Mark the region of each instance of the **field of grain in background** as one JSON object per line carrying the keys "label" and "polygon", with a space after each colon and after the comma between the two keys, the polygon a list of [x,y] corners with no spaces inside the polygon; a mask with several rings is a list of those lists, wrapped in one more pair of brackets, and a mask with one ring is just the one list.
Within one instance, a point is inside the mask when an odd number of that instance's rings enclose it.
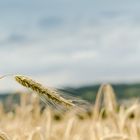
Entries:
{"label": "field of grain in background", "polygon": [[0,140],[60,140],[140,140],[140,104],[137,102],[130,105],[126,107],[122,104],[119,105],[117,102],[114,91],[110,85],[105,85],[101,86],[97,95],[95,103],[86,111],[72,110],[64,112],[63,113],[59,111],[50,108],[46,106],[44,107],[41,106],[39,97],[33,93],[31,94],[24,94],[24,93],[20,95],[20,104],[15,104],[14,109],[7,112],[4,108],[2,102],[0,105]]}

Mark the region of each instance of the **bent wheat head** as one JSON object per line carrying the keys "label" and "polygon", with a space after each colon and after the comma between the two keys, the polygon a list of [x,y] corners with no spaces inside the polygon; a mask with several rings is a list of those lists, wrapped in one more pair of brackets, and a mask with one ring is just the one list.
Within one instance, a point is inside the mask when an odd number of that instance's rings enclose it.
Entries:
{"label": "bent wheat head", "polygon": [[56,91],[52,89],[47,88],[43,86],[39,83],[27,77],[20,75],[16,75],[15,78],[15,80],[23,86],[27,88],[29,88],[37,93],[40,97],[45,103],[48,102],[52,104],[56,104],[60,105],[64,107],[71,108],[69,107],[73,107],[76,105],[71,101],[73,100],[68,100],[60,96],[60,94]]}

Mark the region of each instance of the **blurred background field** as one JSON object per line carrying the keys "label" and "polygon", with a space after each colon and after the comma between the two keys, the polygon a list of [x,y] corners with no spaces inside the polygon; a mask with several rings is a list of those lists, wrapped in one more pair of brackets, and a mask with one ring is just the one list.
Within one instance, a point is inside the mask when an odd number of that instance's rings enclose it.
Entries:
{"label": "blurred background field", "polygon": [[102,85],[99,90],[96,97],[95,103],[90,106],[85,110],[76,108],[71,110],[64,111],[57,110],[48,106],[44,106],[37,95],[33,93],[22,93],[18,94],[19,103],[13,101],[10,97],[6,105],[10,107],[6,109],[3,104],[0,104],[0,139],[3,140],[63,140],[87,140],[85,139],[92,140],[111,140],[109,139],[116,140],[139,140],[140,136],[139,134],[140,128],[139,122],[140,120],[140,113],[139,109],[140,105],[137,99],[132,103],[129,102],[129,106],[123,103],[119,103],[113,90],[110,85]]}

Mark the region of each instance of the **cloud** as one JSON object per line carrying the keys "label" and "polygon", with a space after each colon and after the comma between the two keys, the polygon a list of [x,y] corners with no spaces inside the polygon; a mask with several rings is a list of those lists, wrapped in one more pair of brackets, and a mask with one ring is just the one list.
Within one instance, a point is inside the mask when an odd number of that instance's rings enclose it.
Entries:
{"label": "cloud", "polygon": [[[1,66],[0,73],[3,74],[16,73],[28,75],[36,79],[38,79],[42,82],[54,86],[80,85],[85,84],[108,82],[134,81],[140,79],[139,73],[140,69],[139,63],[140,57],[140,42],[139,38],[140,34],[140,28],[138,20],[138,15],[134,14],[140,9],[131,7],[130,1],[127,6],[125,2],[117,1],[115,3],[109,0],[109,3],[96,1],[94,5],[88,3],[94,3],[91,1],[82,1],[78,0],[74,4],[70,1],[60,1],[58,8],[54,8],[54,4],[50,2],[48,8],[41,8],[41,3],[34,3],[38,10],[23,5],[27,8],[27,11],[15,14],[16,11],[10,13],[8,17],[16,16],[10,20],[3,19],[2,21],[8,24],[2,24],[1,35],[3,35],[0,42],[0,55],[1,57],[0,62]],[[136,2],[131,5],[136,5]],[[77,9],[78,5],[80,9]],[[119,8],[120,2],[121,6]],[[9,25],[9,20],[11,24]]]}
{"label": "cloud", "polygon": [[[8,52],[1,52],[3,59],[5,59],[5,63],[1,63],[6,69],[0,68],[5,72],[13,72],[24,73],[28,75],[40,75],[41,78],[43,75],[47,78],[52,79],[54,85],[58,84],[59,82],[63,85],[68,84],[72,84],[74,85],[90,83],[100,81],[100,82],[104,81],[113,80],[117,79],[122,80],[133,75],[138,74],[138,70],[140,69],[138,64],[140,49],[139,45],[140,43],[138,35],[139,27],[131,26],[123,26],[125,27],[115,25],[109,28],[110,30],[107,29],[108,25],[104,27],[100,25],[95,27],[91,27],[85,26],[78,30],[76,34],[67,34],[67,31],[65,31],[61,34],[58,29],[57,34],[52,35],[46,40],[33,44],[24,45],[24,47],[20,47],[13,51],[11,51],[7,59],[6,54]],[[59,80],[60,75],[64,81],[65,78],[65,82]],[[53,78],[55,74],[56,78]],[[135,71],[135,74],[132,73]]]}
{"label": "cloud", "polygon": [[43,29],[47,29],[48,30],[53,28],[60,27],[62,25],[63,25],[64,22],[62,18],[57,17],[53,16],[49,17],[43,18],[39,21],[39,26]]}
{"label": "cloud", "polygon": [[22,44],[29,42],[30,40],[27,36],[19,33],[19,34],[14,33],[12,34],[11,34],[7,36],[4,38],[2,38],[4,39],[0,41],[1,46],[10,46],[11,45],[12,46],[14,44],[19,44],[17,45]]}

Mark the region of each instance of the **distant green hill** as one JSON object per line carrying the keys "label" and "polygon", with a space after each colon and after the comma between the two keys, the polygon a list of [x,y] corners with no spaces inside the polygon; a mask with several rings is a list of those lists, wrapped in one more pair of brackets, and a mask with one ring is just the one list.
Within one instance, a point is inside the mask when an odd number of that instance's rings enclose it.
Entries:
{"label": "distant green hill", "polygon": [[[114,84],[112,85],[118,99],[127,99],[133,97],[140,97],[140,84],[138,83],[134,84]],[[96,95],[100,86],[101,85],[91,85],[89,86],[83,86],[78,88],[74,88],[72,93],[75,93],[76,96],[80,96],[85,99],[91,102],[94,102],[95,100]]]}
{"label": "distant green hill", "polygon": [[[134,84],[114,84],[112,85],[116,94],[117,98],[120,99],[127,99],[133,97],[140,97],[140,84],[138,83]],[[88,86],[84,86],[76,88],[66,88],[61,91],[63,91],[72,94],[70,95],[78,96],[89,101],[93,103],[95,100],[96,95],[100,86],[101,85],[90,85]],[[19,94],[3,93],[5,94],[0,94],[0,101],[5,102],[3,103],[7,102],[7,99],[12,99],[13,102],[19,103]]]}

